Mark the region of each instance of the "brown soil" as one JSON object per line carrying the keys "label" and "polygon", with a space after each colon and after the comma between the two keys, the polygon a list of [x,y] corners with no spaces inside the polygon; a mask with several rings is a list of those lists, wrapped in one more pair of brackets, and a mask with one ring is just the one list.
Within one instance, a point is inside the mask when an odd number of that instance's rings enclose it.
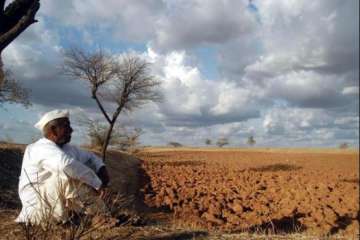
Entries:
{"label": "brown soil", "polygon": [[253,232],[287,233],[304,232],[319,235],[329,235],[338,234],[348,236],[356,236],[359,232],[359,153],[352,151],[343,152],[335,151],[306,151],[246,150],[242,151],[236,150],[214,151],[186,150],[180,151],[158,150],[139,154],[140,158],[144,159],[144,168],[151,178],[151,183],[145,187],[145,200],[148,205],[158,207],[165,207],[173,211],[177,219],[181,222],[206,228],[210,230],[230,232],[244,231]]}
{"label": "brown soil", "polygon": [[[246,235],[242,237],[243,232],[268,234],[283,233],[290,237],[294,234],[309,235],[334,235],[355,238],[359,231],[359,153],[352,151],[311,151],[299,150],[295,151],[283,150],[231,150],[213,149],[209,151],[202,149],[184,149],[173,151],[169,149],[145,149],[135,157],[119,152],[110,152],[107,164],[112,179],[111,188],[125,196],[129,196],[133,199],[132,210],[138,213],[147,221],[142,227],[124,226],[100,229],[93,234],[94,239],[267,239]],[[20,226],[13,222],[21,206],[17,194],[17,185],[24,145],[0,145],[0,219],[6,219],[0,222],[0,239],[23,239],[23,232]],[[284,239],[274,237],[271,239]]]}
{"label": "brown soil", "polygon": [[[129,213],[140,217],[141,222],[140,226],[132,226],[131,223],[124,226],[110,226],[106,224],[91,229],[91,232],[80,239],[183,239],[202,238],[207,232],[195,230],[187,230],[171,226],[170,221],[172,217],[171,213],[162,209],[150,208],[143,203],[143,195],[141,189],[149,180],[148,176],[141,167],[142,161],[125,153],[114,151],[108,153],[109,161],[106,163],[111,180],[110,188],[115,192],[121,196],[121,209],[115,209],[114,212],[123,213]],[[21,203],[18,197],[17,189],[21,166],[22,156],[26,145],[10,144],[6,144],[0,143],[0,220],[0,239],[9,239],[13,240],[24,239],[43,239],[44,235],[40,232],[33,238],[25,238],[26,232],[22,226],[13,222],[20,211]],[[52,239],[71,239],[64,237],[64,234],[69,234],[68,229],[55,226],[55,235],[50,235]],[[50,239],[48,236],[44,239]]]}

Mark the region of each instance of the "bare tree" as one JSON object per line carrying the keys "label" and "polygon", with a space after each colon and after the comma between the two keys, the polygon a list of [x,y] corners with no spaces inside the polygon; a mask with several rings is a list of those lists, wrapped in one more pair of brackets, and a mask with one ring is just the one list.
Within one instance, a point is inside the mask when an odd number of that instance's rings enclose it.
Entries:
{"label": "bare tree", "polygon": [[348,149],[349,148],[349,144],[345,142],[343,144],[342,142],[339,146],[340,149]]}
{"label": "bare tree", "polygon": [[[15,0],[9,4],[5,9],[5,4],[6,0],[0,0],[0,93],[4,91],[6,92],[1,95],[7,95],[11,90],[15,90],[14,94],[10,93],[10,95],[17,95],[16,91],[21,88],[18,83],[19,82],[8,80],[10,79],[6,80],[7,74],[3,68],[3,64],[1,55],[3,50],[15,39],[25,30],[32,24],[36,22],[35,16],[40,6],[40,0]],[[1,97],[2,101],[11,101],[14,99],[12,98]],[[10,81],[10,86],[16,85],[17,87],[9,87],[9,81]]]}
{"label": "bare tree", "polygon": [[252,146],[256,144],[256,140],[254,139],[254,135],[253,137],[252,135],[248,137],[247,142],[248,145]]}
{"label": "bare tree", "polygon": [[[89,139],[89,146],[93,149],[101,150],[103,145],[104,145],[106,133],[107,133],[108,127],[106,123],[88,118],[86,115],[82,115],[78,120],[80,124],[86,128],[86,133]],[[109,142],[109,145],[114,145],[118,140],[121,136],[117,133],[121,132],[117,130],[119,128],[117,124],[113,129],[113,133]]]}
{"label": "bare tree", "polygon": [[0,105],[5,102],[20,103],[26,106],[30,106],[29,95],[29,90],[24,88],[13,78],[11,73],[8,71],[5,72],[5,77],[3,80],[2,85],[0,89]]}
{"label": "bare tree", "polygon": [[216,141],[217,146],[222,147],[229,144],[229,142],[228,138],[223,137],[225,138],[221,138],[217,140],[217,143]]}
{"label": "bare tree", "polygon": [[172,147],[182,147],[183,145],[181,143],[175,142],[169,142],[168,145]]}
{"label": "bare tree", "polygon": [[[112,56],[105,54],[102,50],[98,50],[92,53],[76,48],[72,48],[65,53],[64,72],[70,76],[80,80],[84,80],[90,84],[91,97],[94,99],[109,125],[106,134],[104,143],[102,149],[102,156],[105,162],[106,156],[106,150],[109,144],[112,132],[119,115],[123,111],[130,112],[146,103],[158,101],[162,98],[157,88],[161,84],[154,77],[150,75],[149,63],[142,59],[136,55],[123,55],[120,59],[116,59]],[[105,108],[105,103],[109,103],[115,108],[111,112]]]}
{"label": "bare tree", "polygon": [[[118,124],[116,124],[113,129],[108,145],[116,147],[122,150],[131,152],[137,148],[140,143],[139,140],[140,136],[143,134],[143,130],[140,128],[132,128],[121,126]],[[85,115],[78,119],[81,125],[83,125],[86,127],[86,131],[90,141],[90,148],[97,149],[101,150],[103,146],[107,136],[108,126],[102,122],[88,118]]]}
{"label": "bare tree", "polygon": [[135,128],[131,130],[124,128],[122,128],[122,131],[118,134],[121,136],[119,140],[116,144],[120,149],[124,151],[133,152],[136,150],[140,143],[139,140],[140,136],[145,132],[140,128]]}

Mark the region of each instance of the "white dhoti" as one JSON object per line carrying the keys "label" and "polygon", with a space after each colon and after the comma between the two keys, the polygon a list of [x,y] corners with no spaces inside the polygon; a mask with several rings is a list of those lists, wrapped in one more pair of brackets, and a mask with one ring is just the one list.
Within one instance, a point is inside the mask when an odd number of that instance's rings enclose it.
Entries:
{"label": "white dhoti", "polygon": [[23,203],[23,207],[16,221],[17,222],[28,222],[36,224],[50,220],[52,221],[63,222],[67,220],[70,212],[83,212],[91,215],[108,213],[104,202],[91,187],[76,180],[73,180],[63,175],[60,178],[59,174],[52,174],[45,182],[36,185],[34,184],[27,186],[27,189],[23,190],[20,196]]}
{"label": "white dhoti", "polygon": [[67,144],[61,148],[48,139],[42,138],[36,142],[27,146],[24,154],[21,172],[19,180],[19,194],[23,207],[16,221],[19,222],[26,222],[39,223],[50,218],[60,221],[66,220],[69,212],[77,209],[70,209],[79,204],[78,208],[84,208],[88,212],[94,212],[94,209],[99,212],[105,211],[105,203],[99,198],[94,189],[100,189],[102,182],[96,174],[104,164],[96,155],[82,150]]}

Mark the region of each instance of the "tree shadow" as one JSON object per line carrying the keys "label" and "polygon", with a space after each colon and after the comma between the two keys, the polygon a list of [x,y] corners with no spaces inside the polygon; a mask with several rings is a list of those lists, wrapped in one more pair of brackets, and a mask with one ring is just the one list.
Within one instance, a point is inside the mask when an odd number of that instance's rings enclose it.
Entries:
{"label": "tree shadow", "polygon": [[297,170],[302,169],[302,167],[294,165],[286,164],[274,164],[270,165],[253,168],[249,168],[250,171],[263,172],[269,172],[286,171],[293,171]]}
{"label": "tree shadow", "polygon": [[19,148],[15,148],[11,147],[12,148],[2,149],[0,147],[0,189],[1,193],[0,196],[0,209],[16,209],[22,206],[18,195],[18,183],[19,179],[18,177],[20,174],[22,161],[23,149]]}
{"label": "tree shadow", "polygon": [[335,226],[331,228],[329,233],[332,235],[337,233],[341,230],[345,230],[354,220],[360,221],[360,210],[359,210],[356,217],[354,218],[346,214],[343,216],[338,215],[337,218],[337,220],[335,222],[337,226]]}
{"label": "tree shadow", "polygon": [[144,168],[140,165],[137,171],[138,181],[138,190],[136,196],[136,200],[135,205],[136,211],[138,211],[146,214],[150,213],[152,214],[157,213],[161,213],[168,214],[172,212],[170,208],[166,206],[158,207],[152,207],[148,206],[145,202],[145,193],[150,195],[153,194],[155,195],[155,191],[154,191],[151,183],[151,179]]}
{"label": "tree shadow", "polygon": [[161,161],[156,162],[152,162],[151,165],[156,166],[169,166],[173,167],[188,166],[201,166],[205,165],[205,163],[200,161],[195,161],[190,160],[186,161],[175,161],[159,162]]}
{"label": "tree shadow", "polygon": [[139,238],[139,239],[144,240],[183,240],[201,238],[208,236],[208,232],[204,231],[180,231],[182,232],[165,233],[159,234],[152,236]]}
{"label": "tree shadow", "polygon": [[307,229],[299,220],[300,218],[305,217],[305,214],[301,213],[296,213],[292,216],[287,216],[280,219],[273,219],[267,222],[260,225],[254,225],[247,230],[251,233],[260,233],[258,232],[269,234],[284,234],[297,233],[305,231]]}
{"label": "tree shadow", "polygon": [[141,157],[152,158],[161,158],[168,157],[169,155],[165,153],[160,153],[154,154],[150,153],[152,154],[146,154],[146,155],[142,153],[138,153],[140,154],[136,154],[141,158]]}
{"label": "tree shadow", "polygon": [[360,182],[360,180],[357,178],[353,178],[355,179],[345,179],[341,180],[342,182],[351,183],[355,183],[359,184]]}
{"label": "tree shadow", "polygon": [[186,161],[176,161],[166,162],[165,165],[170,166],[176,167],[179,166],[198,166],[205,165],[205,163],[200,161],[195,161],[190,160]]}

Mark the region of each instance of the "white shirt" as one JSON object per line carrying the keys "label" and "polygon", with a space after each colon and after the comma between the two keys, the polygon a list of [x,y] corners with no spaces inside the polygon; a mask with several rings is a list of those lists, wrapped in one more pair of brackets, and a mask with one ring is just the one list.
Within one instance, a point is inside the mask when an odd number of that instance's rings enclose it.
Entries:
{"label": "white shirt", "polygon": [[[92,153],[84,151],[74,146],[66,144],[61,148],[51,141],[45,138],[42,138],[36,142],[27,146],[24,153],[19,184],[19,194],[23,207],[22,212],[27,211],[39,201],[37,196],[36,187],[45,183],[53,174],[57,174],[60,177],[76,179],[96,189],[100,189],[102,182],[97,176],[96,173],[104,164],[102,160]],[[22,213],[21,213],[16,221],[24,221],[21,218]]]}

